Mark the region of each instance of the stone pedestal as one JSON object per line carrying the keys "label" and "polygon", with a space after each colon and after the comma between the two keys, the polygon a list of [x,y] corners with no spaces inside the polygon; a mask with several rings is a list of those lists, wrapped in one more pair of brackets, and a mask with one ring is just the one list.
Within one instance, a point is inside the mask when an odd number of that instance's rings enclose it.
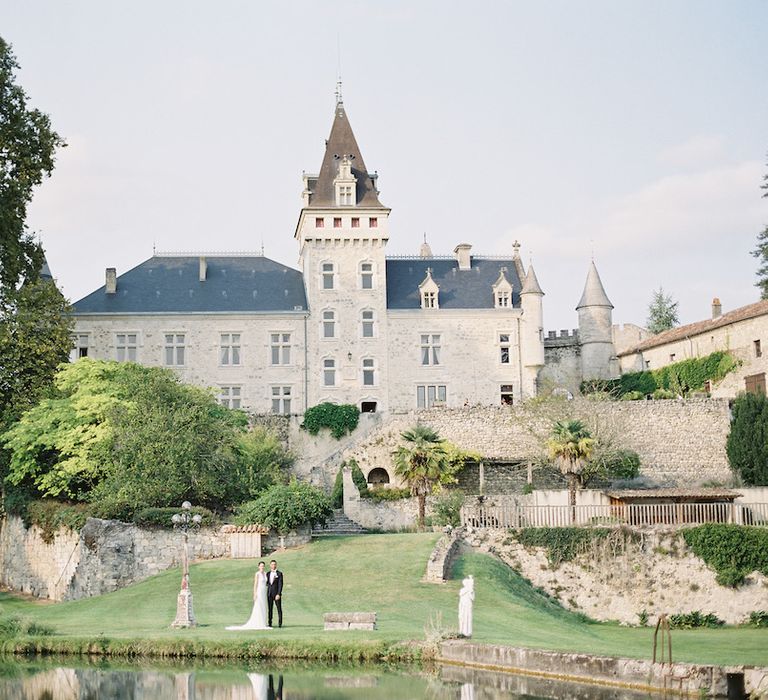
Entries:
{"label": "stone pedestal", "polygon": [[178,595],[177,602],[177,610],[175,619],[171,625],[173,628],[184,628],[196,626],[196,621],[193,610],[193,597],[191,593],[188,589],[182,589]]}

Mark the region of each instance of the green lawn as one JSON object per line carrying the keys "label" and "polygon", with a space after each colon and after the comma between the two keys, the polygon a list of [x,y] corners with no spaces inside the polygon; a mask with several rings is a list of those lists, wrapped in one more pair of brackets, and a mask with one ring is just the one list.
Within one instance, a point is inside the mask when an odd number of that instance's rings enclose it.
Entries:
{"label": "green lawn", "polygon": [[[244,622],[249,614],[254,561],[223,560],[200,563],[191,568],[191,584],[199,627],[191,630],[170,630],[179,583],[179,570],[170,571],[115,593],[80,601],[47,605],[0,593],[0,614],[18,613],[54,627],[58,636],[91,638],[167,640],[192,639],[200,642],[278,640],[298,645],[311,642],[379,640],[387,642],[424,639],[424,627],[430,618],[441,612],[444,626],[455,629],[459,579],[470,572],[476,577],[475,641],[621,656],[650,658],[653,634],[651,628],[629,628],[611,624],[585,623],[580,616],[567,612],[538,593],[511,570],[490,557],[478,554],[463,555],[456,564],[453,580],[442,586],[420,582],[437,534],[421,534],[395,534],[323,539],[301,548],[281,553],[276,557],[285,576],[285,628],[261,632],[226,632],[224,626]],[[672,631],[674,660],[707,663],[768,665],[768,629],[727,628],[708,630]],[[322,632],[322,613],[329,611],[377,611],[379,629],[375,632]]]}

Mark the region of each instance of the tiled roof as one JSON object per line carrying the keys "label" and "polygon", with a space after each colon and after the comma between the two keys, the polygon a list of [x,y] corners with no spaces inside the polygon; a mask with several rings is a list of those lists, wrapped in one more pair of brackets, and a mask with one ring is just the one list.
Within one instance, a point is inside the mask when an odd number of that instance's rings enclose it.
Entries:
{"label": "tiled roof", "polygon": [[302,274],[298,271],[261,256],[206,256],[207,271],[205,281],[199,281],[199,256],[163,256],[157,255],[118,277],[116,294],[107,294],[103,286],[75,303],[73,307],[75,314],[123,313],[239,313],[280,312],[306,310],[307,306]]}
{"label": "tiled roof", "polygon": [[655,335],[632,347],[622,352],[619,356],[624,356],[709,332],[718,328],[749,319],[768,314],[768,300],[763,300],[752,304],[735,309],[716,318],[700,321],[671,329]]}
{"label": "tiled roof", "polygon": [[741,493],[731,490],[722,488],[705,488],[670,488],[648,489],[622,490],[610,490],[604,492],[611,498],[623,499],[668,498],[680,498],[733,499],[742,495]]}
{"label": "tiled roof", "polygon": [[386,264],[387,288],[387,309],[421,309],[419,286],[426,276],[428,267],[432,269],[432,277],[439,287],[439,309],[471,309],[494,308],[494,303],[492,287],[498,278],[501,267],[506,267],[506,277],[513,289],[513,307],[520,307],[521,282],[514,262],[511,258],[507,260],[485,259],[473,256],[471,260],[471,269],[460,271],[458,261],[453,259],[425,258],[387,259]]}
{"label": "tiled roof", "polygon": [[336,207],[334,180],[337,176],[340,162],[344,156],[352,156],[352,173],[356,178],[356,206],[384,208],[379,201],[374,180],[368,173],[362,156],[344,109],[343,103],[339,102],[336,107],[331,133],[326,143],[326,149],[318,178],[310,178],[308,184],[312,193],[309,199],[309,208]]}

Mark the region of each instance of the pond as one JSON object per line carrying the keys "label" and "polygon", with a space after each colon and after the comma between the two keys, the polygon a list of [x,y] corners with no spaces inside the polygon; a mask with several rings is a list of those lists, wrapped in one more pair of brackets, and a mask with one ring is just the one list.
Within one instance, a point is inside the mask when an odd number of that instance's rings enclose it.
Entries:
{"label": "pond", "polygon": [[240,665],[228,663],[165,664],[150,662],[109,662],[78,663],[68,659],[0,657],[0,700],[271,700],[390,700],[394,699],[463,700],[499,700],[503,698],[593,700],[636,700],[657,697],[644,693],[470,669],[453,666],[437,666],[429,668],[375,665],[365,666],[328,666],[289,664],[277,665]]}

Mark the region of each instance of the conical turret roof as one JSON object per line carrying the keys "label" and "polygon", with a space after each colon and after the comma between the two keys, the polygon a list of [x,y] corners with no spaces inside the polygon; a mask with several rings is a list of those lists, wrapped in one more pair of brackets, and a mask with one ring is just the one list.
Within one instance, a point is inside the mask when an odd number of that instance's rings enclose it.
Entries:
{"label": "conical turret roof", "polygon": [[598,306],[614,308],[612,304],[608,298],[603,286],[594,261],[591,261],[583,293],[581,299],[576,308],[577,310],[583,307],[594,306]]}
{"label": "conical turret roof", "polygon": [[534,294],[545,295],[539,284],[532,264],[529,264],[528,270],[525,279],[523,286],[520,293],[525,294],[533,293]]}
{"label": "conical turret roof", "polygon": [[334,181],[339,172],[339,167],[344,157],[350,158],[352,165],[351,171],[357,180],[355,205],[359,206],[376,207],[384,207],[379,201],[374,178],[368,173],[360,150],[345,111],[343,102],[338,100],[336,106],[330,135],[326,142],[326,149],[317,181],[311,182],[311,191],[309,207],[336,207]]}

